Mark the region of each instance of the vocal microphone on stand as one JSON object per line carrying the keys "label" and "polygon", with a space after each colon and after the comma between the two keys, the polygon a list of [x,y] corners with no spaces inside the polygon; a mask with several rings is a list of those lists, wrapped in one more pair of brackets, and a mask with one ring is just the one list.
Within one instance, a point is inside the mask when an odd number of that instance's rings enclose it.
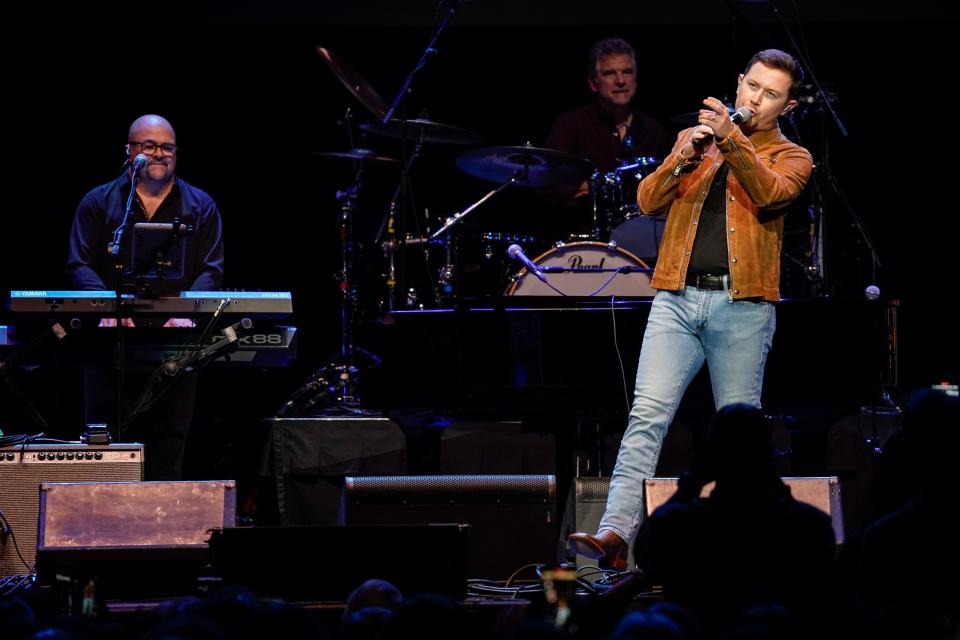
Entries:
{"label": "vocal microphone on stand", "polygon": [[539,279],[545,283],[547,282],[546,277],[536,264],[525,255],[519,244],[512,244],[507,248],[507,253],[510,258],[520,261],[525,267]]}
{"label": "vocal microphone on stand", "polygon": [[137,155],[134,159],[132,163],[132,169],[135,175],[148,164],[149,159],[147,155],[142,153]]}

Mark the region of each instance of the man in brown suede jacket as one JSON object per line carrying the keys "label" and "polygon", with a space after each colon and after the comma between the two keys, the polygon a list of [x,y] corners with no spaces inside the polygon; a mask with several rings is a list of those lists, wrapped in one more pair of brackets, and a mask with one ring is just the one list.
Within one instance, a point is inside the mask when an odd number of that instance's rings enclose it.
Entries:
{"label": "man in brown suede jacket", "polygon": [[738,126],[720,99],[706,97],[697,127],[680,132],[671,153],[657,170],[642,180],[638,189],[638,205],[643,214],[668,216],[652,284],[658,291],[652,304],[638,365],[634,400],[612,478],[606,508],[597,534],[574,533],[569,542],[578,553],[599,559],[601,564],[625,568],[627,543],[634,538],[641,522],[643,481],[654,474],[663,439],[688,384],[706,361],[717,408],[738,402],[759,407],[764,366],[775,328],[774,302],[779,301],[779,262],[782,243],[784,208],[801,194],[814,166],[809,151],[787,140],[780,132],[777,119],[794,108],[803,73],[795,58],[784,52],[772,49],[756,53],[737,80],[736,106],[741,118]]}

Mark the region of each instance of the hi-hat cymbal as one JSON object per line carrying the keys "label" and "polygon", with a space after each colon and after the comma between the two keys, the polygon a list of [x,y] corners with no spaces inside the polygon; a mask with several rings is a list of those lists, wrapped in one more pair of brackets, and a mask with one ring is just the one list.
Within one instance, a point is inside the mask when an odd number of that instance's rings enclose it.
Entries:
{"label": "hi-hat cymbal", "polygon": [[457,158],[456,163],[465,172],[475,177],[494,182],[503,183],[519,175],[517,182],[522,185],[540,187],[562,184],[574,184],[579,183],[590,176],[594,170],[594,165],[588,160],[577,155],[559,151],[528,146],[483,147],[464,153]]}
{"label": "hi-hat cymbal", "polygon": [[[695,111],[693,112],[681,113],[670,116],[668,120],[671,123],[681,125],[685,127],[691,127],[696,126],[699,122],[699,111]],[[731,115],[736,111],[733,106],[729,104],[724,104]]]}
{"label": "hi-hat cymbal", "polygon": [[458,127],[444,124],[425,119],[412,119],[405,122],[395,119],[385,124],[379,121],[364,122],[359,125],[361,129],[367,132],[393,138],[404,138],[408,141],[447,144],[479,144],[483,139],[478,133]]}
{"label": "hi-hat cymbal", "polygon": [[347,89],[360,103],[374,115],[380,118],[384,116],[387,110],[386,104],[380,95],[355,71],[341,59],[337,57],[329,50],[318,46],[317,50],[334,74]]}
{"label": "hi-hat cymbal", "polygon": [[397,159],[382,156],[378,156],[372,151],[368,149],[358,148],[354,148],[347,151],[341,152],[312,152],[308,155],[328,158],[349,160],[354,161],[360,161],[371,164],[395,164],[399,162]]}

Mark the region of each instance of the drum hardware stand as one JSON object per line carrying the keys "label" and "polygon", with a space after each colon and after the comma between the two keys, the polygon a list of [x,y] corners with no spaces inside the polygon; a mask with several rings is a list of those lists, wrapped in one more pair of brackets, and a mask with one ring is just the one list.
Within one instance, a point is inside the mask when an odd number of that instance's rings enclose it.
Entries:
{"label": "drum hardware stand", "polygon": [[440,290],[447,300],[453,296],[455,289],[454,275],[455,271],[454,266],[454,260],[453,239],[452,234],[448,234],[444,242],[445,256],[445,261],[439,272],[438,282]]}
{"label": "drum hardware stand", "polygon": [[[382,124],[386,125],[390,123],[405,97],[412,93],[411,85],[417,73],[425,67],[430,56],[437,53],[435,45],[456,11],[458,0],[451,0],[448,5],[446,13],[432,35],[420,58],[408,75],[381,119]],[[419,155],[423,140],[418,140],[416,147],[408,162],[406,155],[406,118],[401,115],[401,129],[400,142],[403,165],[400,184],[393,200],[388,215],[391,219],[386,226],[392,228],[397,202],[402,202],[400,231],[402,237],[406,237],[406,217],[405,212],[409,187],[409,169],[414,159]],[[389,250],[387,279],[388,291],[387,312],[394,310],[396,279],[396,272],[393,252],[395,237],[388,250],[385,246],[385,255]],[[406,278],[406,253],[401,255],[401,275]],[[436,285],[434,283],[434,294],[437,299]],[[442,4],[442,0],[437,7],[438,12]],[[426,247],[423,256],[426,260]],[[382,233],[378,233],[378,240]]]}
{"label": "drum hardware stand", "polygon": [[[341,295],[340,324],[340,352],[331,358],[302,385],[292,395],[276,414],[281,417],[301,415],[332,396],[332,406],[325,407],[325,412],[337,414],[366,415],[365,411],[360,409],[357,382],[360,370],[357,365],[357,355],[363,355],[374,365],[379,364],[379,358],[354,344],[359,290],[355,278],[355,257],[354,220],[358,205],[357,201],[362,188],[364,161],[360,159],[351,185],[346,190],[336,192],[336,198],[340,201],[339,232],[341,258],[340,269],[335,275]],[[345,119],[349,136],[350,112],[348,108]],[[390,222],[392,233],[392,216]]]}
{"label": "drum hardware stand", "polygon": [[519,182],[527,181],[527,170],[523,169],[516,172],[509,180],[490,191],[477,201],[463,210],[448,217],[440,228],[429,236],[430,239],[436,239],[481,205],[506,188]]}
{"label": "drum hardware stand", "polygon": [[593,223],[591,234],[592,239],[596,241],[600,241],[602,231],[600,221],[600,217],[598,201],[597,186],[600,180],[605,178],[605,174],[595,170],[591,176],[591,178],[588,182],[589,193],[591,200]]}
{"label": "drum hardware stand", "polygon": [[449,297],[455,293],[455,271],[453,255],[453,239],[451,234],[447,232],[454,226],[480,206],[508,187],[527,179],[528,171],[524,169],[518,171],[507,181],[488,192],[478,200],[459,212],[447,217],[439,229],[428,236],[431,241],[446,233],[444,240],[446,249],[445,254],[445,262],[440,271],[439,283],[443,292]]}
{"label": "drum hardware stand", "polygon": [[[404,237],[402,242],[397,240],[396,220],[402,197],[408,191],[406,184],[414,163],[422,155],[423,141],[418,140],[412,152],[403,165],[400,181],[393,194],[386,214],[374,238],[374,243],[382,245],[386,271],[384,275],[387,290],[385,304],[381,303],[381,313],[394,311],[396,307],[396,289],[397,281],[396,250],[398,245],[406,246],[408,239]],[[402,140],[401,144],[405,146]]]}

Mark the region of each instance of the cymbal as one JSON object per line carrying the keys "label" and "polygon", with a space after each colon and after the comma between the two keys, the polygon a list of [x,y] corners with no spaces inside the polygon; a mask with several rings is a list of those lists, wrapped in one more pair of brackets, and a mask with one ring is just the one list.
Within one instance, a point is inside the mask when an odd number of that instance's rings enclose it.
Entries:
{"label": "cymbal", "polygon": [[456,163],[461,169],[472,176],[498,183],[506,182],[521,172],[517,183],[528,186],[541,187],[554,185],[579,183],[591,175],[595,166],[588,160],[577,155],[559,151],[528,146],[482,147],[465,153],[457,158]]}
{"label": "cymbal", "polygon": [[367,132],[388,137],[397,138],[404,137],[408,141],[447,144],[476,144],[481,142],[482,138],[478,133],[458,127],[444,124],[425,119],[412,119],[405,122],[395,119],[385,124],[379,121],[364,122],[359,125],[361,129]]}
{"label": "cymbal", "polygon": [[347,64],[336,56],[329,50],[318,46],[317,50],[333,73],[354,97],[368,110],[374,115],[381,118],[385,115],[387,108],[386,104],[380,95],[358,74]]}
{"label": "cymbal", "polygon": [[372,150],[360,148],[355,148],[342,152],[312,152],[308,155],[330,158],[350,160],[373,164],[395,164],[399,162],[398,160],[390,157],[377,156]]}
{"label": "cymbal", "polygon": [[[673,124],[678,124],[687,127],[696,126],[699,122],[699,111],[690,112],[675,114],[669,117],[668,121]],[[725,105],[729,113],[732,115],[735,111],[734,107],[730,104],[726,103]]]}

